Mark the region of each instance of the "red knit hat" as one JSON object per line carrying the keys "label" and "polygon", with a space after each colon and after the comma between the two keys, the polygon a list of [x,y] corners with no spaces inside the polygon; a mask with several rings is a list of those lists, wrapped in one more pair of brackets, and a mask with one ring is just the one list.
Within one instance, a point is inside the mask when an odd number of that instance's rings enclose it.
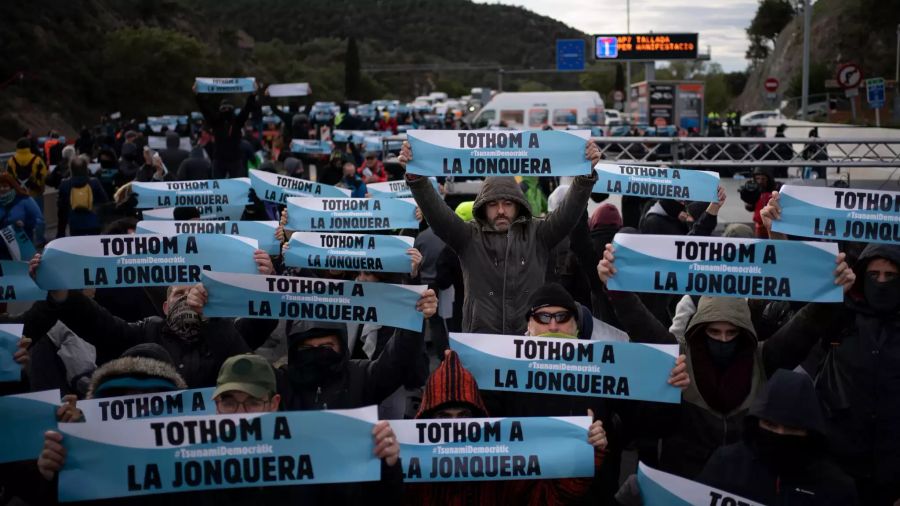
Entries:
{"label": "red knit hat", "polygon": [[602,226],[613,225],[619,228],[623,227],[623,219],[618,209],[613,204],[605,203],[597,207],[591,215],[589,222],[589,226],[590,230],[594,230]]}
{"label": "red knit hat", "polygon": [[480,395],[477,383],[471,373],[463,367],[456,352],[450,351],[440,366],[431,374],[425,386],[420,408],[415,418],[429,418],[440,408],[446,405],[462,404],[472,409],[472,417],[484,417],[489,416]]}

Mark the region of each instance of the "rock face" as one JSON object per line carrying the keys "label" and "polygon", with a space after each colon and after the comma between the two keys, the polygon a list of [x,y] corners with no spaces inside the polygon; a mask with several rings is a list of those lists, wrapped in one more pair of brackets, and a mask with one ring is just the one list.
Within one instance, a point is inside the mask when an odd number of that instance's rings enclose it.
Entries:
{"label": "rock face", "polygon": [[[750,70],[746,86],[735,102],[736,109],[747,111],[772,108],[772,104],[767,101],[764,83],[767,78],[774,77],[780,81],[778,92],[779,100],[791,98],[786,95],[792,79],[802,74],[803,15],[798,15],[783,29],[776,42],[774,49],[765,61]],[[842,60],[841,49],[844,36],[841,20],[842,16],[848,9],[850,2],[842,2],[838,0],[819,0],[815,5],[812,12],[810,46],[810,64],[821,63],[830,69]]]}

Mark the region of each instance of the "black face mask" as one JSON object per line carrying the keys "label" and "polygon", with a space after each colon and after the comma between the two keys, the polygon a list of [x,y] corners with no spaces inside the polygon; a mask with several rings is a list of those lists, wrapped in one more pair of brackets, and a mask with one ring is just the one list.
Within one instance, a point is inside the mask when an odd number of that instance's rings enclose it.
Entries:
{"label": "black face mask", "polygon": [[781,435],[759,427],[756,437],[756,445],[761,459],[772,471],[779,475],[802,472],[811,459],[813,446],[808,436]]}
{"label": "black face mask", "polygon": [[730,341],[726,342],[720,341],[706,336],[707,347],[712,361],[715,366],[720,369],[725,368],[732,363],[738,348],[738,341],[739,337],[736,337]]}
{"label": "black face mask", "polygon": [[293,349],[288,356],[288,371],[291,382],[299,386],[320,385],[340,372],[340,366],[343,361],[343,356],[329,347],[312,347],[314,348]]}
{"label": "black face mask", "polygon": [[887,314],[895,312],[900,308],[900,277],[889,281],[879,282],[866,276],[864,283],[864,293],[867,303],[878,313]]}

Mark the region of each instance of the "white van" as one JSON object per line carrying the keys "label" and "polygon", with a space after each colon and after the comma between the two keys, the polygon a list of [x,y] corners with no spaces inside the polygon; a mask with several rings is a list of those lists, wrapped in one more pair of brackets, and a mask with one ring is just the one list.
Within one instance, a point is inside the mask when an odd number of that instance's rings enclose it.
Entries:
{"label": "white van", "polygon": [[597,91],[567,91],[563,92],[506,92],[495,95],[478,113],[472,121],[473,128],[484,128],[501,125],[517,129],[539,129],[547,125],[561,129],[576,125],[587,126],[602,126],[605,122],[604,102]]}

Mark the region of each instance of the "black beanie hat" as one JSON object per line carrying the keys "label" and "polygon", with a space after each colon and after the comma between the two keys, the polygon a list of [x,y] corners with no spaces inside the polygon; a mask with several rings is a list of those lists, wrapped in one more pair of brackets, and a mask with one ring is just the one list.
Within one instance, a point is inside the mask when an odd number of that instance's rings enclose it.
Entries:
{"label": "black beanie hat", "polygon": [[133,346],[122,353],[121,357],[141,357],[156,360],[165,363],[174,367],[175,365],[174,361],[166,349],[160,345],[155,343],[144,343]]}
{"label": "black beanie hat", "polygon": [[530,318],[534,311],[543,307],[550,306],[557,306],[562,307],[569,311],[574,317],[578,317],[578,312],[577,305],[574,299],[564,287],[557,283],[549,283],[544,285],[533,293],[529,301],[529,308],[525,318]]}

